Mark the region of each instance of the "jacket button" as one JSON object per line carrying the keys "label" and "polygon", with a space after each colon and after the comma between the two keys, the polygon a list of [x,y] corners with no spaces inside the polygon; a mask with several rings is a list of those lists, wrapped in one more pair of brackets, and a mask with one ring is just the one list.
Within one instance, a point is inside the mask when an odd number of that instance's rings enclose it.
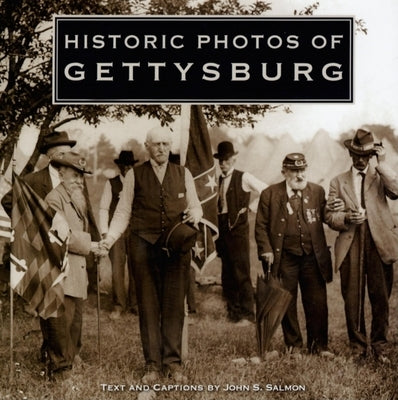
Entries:
{"label": "jacket button", "polygon": [[280,233],[278,233],[278,237],[281,237],[283,235]]}
{"label": "jacket button", "polygon": [[276,252],[280,252],[280,249],[278,248],[277,247]]}
{"label": "jacket button", "polygon": [[81,266],[82,269],[84,269],[84,266]]}
{"label": "jacket button", "polygon": [[286,220],[283,218],[281,218],[281,222],[284,222]]}

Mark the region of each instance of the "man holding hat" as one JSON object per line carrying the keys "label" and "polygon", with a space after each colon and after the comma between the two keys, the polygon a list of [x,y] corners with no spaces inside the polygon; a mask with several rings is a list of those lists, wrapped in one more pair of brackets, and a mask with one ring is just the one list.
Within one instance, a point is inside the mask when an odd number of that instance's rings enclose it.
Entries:
{"label": "man holding hat", "polygon": [[[344,300],[348,334],[353,356],[359,359],[366,357],[367,343],[364,315],[364,297],[366,284],[372,309],[372,320],[370,336],[370,342],[375,358],[383,362],[388,362],[387,353],[387,339],[389,312],[389,298],[392,290],[393,276],[392,264],[398,260],[398,226],[392,215],[387,202],[387,197],[395,201],[398,197],[398,175],[386,163],[386,153],[381,144],[375,144],[372,133],[360,128],[352,139],[346,140],[344,144],[352,159],[352,166],[350,170],[332,179],[330,186],[328,203],[332,203],[337,197],[342,199],[345,205],[344,210],[338,211],[327,210],[326,220],[331,228],[340,232],[335,244],[336,271],[340,271],[342,293]],[[369,162],[374,155],[376,159],[376,168]]]}
{"label": "man holding hat", "polygon": [[86,169],[86,160],[77,153],[71,151],[51,158],[51,165],[58,169],[61,183],[46,196],[45,200],[54,210],[60,212],[65,218],[68,224],[70,235],[68,246],[68,258],[69,266],[62,284],[64,292],[64,302],[65,310],[61,317],[42,320],[46,329],[47,351],[49,359],[48,370],[50,378],[64,377],[64,372],[71,369],[75,357],[79,352],[81,345],[83,302],[87,297],[88,278],[86,268],[86,257],[89,253],[100,254],[98,243],[93,241],[89,231],[89,225],[86,199],[84,193],[84,181],[83,174],[92,173]]}
{"label": "man holding hat", "polygon": [[225,141],[220,143],[214,156],[219,162],[221,173],[219,180],[218,217],[219,237],[216,243],[217,251],[222,263],[222,279],[223,295],[226,301],[229,320],[240,326],[247,326],[254,321],[254,296],[250,273],[250,255],[248,214],[250,197],[250,192],[254,191],[259,193],[268,186],[249,173],[240,171],[234,168],[238,152],[235,151],[232,142]]}
{"label": "man holding hat", "polygon": [[[129,248],[128,243],[128,233],[126,230],[119,239],[114,244],[109,252],[109,256],[112,266],[112,278],[113,298],[114,308],[109,317],[114,320],[120,318],[121,312],[125,312],[129,308],[132,312],[136,313],[136,302],[135,285],[131,270],[130,259],[128,255]],[[104,190],[100,201],[99,222],[102,237],[105,238],[108,231],[109,224],[114,214],[121,192],[126,174],[137,162],[132,151],[122,150],[118,158],[114,160],[118,167],[120,172],[117,176],[108,180],[105,184]],[[126,259],[128,264],[128,275],[129,279],[127,294],[125,287],[125,269]]]}
{"label": "man holding hat", "polygon": [[263,262],[263,267],[269,269],[273,276],[280,279],[284,288],[290,291],[293,297],[282,321],[282,326],[287,352],[292,353],[300,353],[303,345],[303,341],[298,321],[297,310],[298,283],[300,286],[301,294],[306,321],[307,339],[307,348],[310,353],[317,353],[328,358],[334,355],[328,351],[328,316],[326,283],[332,281],[332,266],[330,253],[326,241],[323,226],[323,218],[326,201],[324,189],[318,185],[307,181],[306,175],[307,163],[304,155],[300,153],[290,153],[283,159],[282,173],[286,180],[270,186],[261,193],[256,220],[255,231],[259,259]]}
{"label": "man holding hat", "polygon": [[187,290],[191,258],[192,230],[186,223],[197,224],[202,216],[202,210],[191,173],[185,167],[169,162],[169,155],[171,148],[171,131],[164,127],[157,127],[148,131],[145,144],[150,159],[142,164],[134,167],[126,175],[121,195],[109,228],[107,236],[101,243],[102,248],[109,249],[123,233],[130,222],[130,234],[129,245],[131,253],[133,273],[135,279],[141,338],[146,366],[142,382],[147,385],[159,381],[162,370],[165,376],[179,383],[186,383],[187,378],[183,375],[181,357],[182,335],[185,314],[184,301]]}

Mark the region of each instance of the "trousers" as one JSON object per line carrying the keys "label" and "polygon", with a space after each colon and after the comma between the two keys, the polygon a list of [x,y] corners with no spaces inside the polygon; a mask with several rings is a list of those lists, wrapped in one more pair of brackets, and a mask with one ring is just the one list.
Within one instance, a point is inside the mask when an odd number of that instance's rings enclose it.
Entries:
{"label": "trousers", "polygon": [[328,345],[328,314],[326,284],[319,270],[314,253],[300,255],[295,255],[283,250],[280,267],[280,273],[283,286],[291,293],[293,297],[284,317],[282,321],[282,326],[285,343],[288,347],[302,347],[303,341],[298,320],[297,309],[297,304],[298,284],[300,287],[302,301],[305,315],[307,335],[307,348],[311,353],[315,353],[319,351],[326,350]]}
{"label": "trousers", "polygon": [[[137,304],[136,299],[135,284],[132,272],[131,258],[128,253],[128,238],[125,232],[113,245],[109,252],[109,256],[112,266],[112,285],[114,309],[116,310],[125,311],[129,309],[134,310]],[[128,284],[127,291],[126,293],[125,280],[125,268],[126,260],[128,265]]]}
{"label": "trousers", "polygon": [[191,258],[190,251],[183,253],[171,253],[170,258],[158,243],[152,244],[135,234],[130,234],[130,246],[134,279],[135,279],[140,331],[144,356],[147,367],[158,369],[164,368],[174,363],[181,363],[182,334],[185,314],[185,305],[184,300],[187,293]]}
{"label": "trousers", "polygon": [[247,226],[239,227],[229,231],[227,214],[223,214],[218,217],[219,225],[219,237],[216,243],[218,254],[222,262],[222,281],[223,295],[225,299],[229,318],[233,321],[238,321],[243,318],[251,320],[254,319],[254,293],[250,273],[250,255],[249,234]]}
{"label": "trousers", "polygon": [[370,339],[370,343],[376,352],[381,352],[387,343],[387,339],[389,312],[389,298],[391,294],[393,282],[393,270],[392,265],[383,264],[375,245],[367,221],[357,227],[351,247],[340,268],[341,290],[345,305],[345,312],[348,335],[351,347],[360,351],[366,350],[367,344],[364,311],[365,287],[367,286],[368,293],[372,311],[372,317]]}

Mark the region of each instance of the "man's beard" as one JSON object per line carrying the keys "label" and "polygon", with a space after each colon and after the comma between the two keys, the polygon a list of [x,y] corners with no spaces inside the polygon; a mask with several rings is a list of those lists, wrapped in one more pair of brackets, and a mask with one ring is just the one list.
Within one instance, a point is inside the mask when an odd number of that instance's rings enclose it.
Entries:
{"label": "man's beard", "polygon": [[76,187],[76,188],[71,190],[70,195],[74,205],[84,214],[82,215],[86,215],[87,209],[87,203],[83,190],[84,189],[80,187]]}
{"label": "man's beard", "polygon": [[298,181],[294,179],[292,179],[292,180],[288,182],[288,185],[292,188],[290,189],[297,190],[301,190],[301,191],[305,189],[307,185],[307,181],[306,179],[304,180]]}

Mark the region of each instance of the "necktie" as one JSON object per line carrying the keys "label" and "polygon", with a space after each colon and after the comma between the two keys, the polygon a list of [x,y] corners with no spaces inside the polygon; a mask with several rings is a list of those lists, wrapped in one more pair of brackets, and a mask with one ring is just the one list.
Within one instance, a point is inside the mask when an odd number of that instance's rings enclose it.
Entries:
{"label": "necktie", "polygon": [[365,205],[364,190],[364,186],[365,176],[366,174],[362,172],[359,172],[359,175],[360,173],[362,179],[361,184],[361,206],[364,210],[365,209]]}
{"label": "necktie", "polygon": [[298,192],[298,190],[294,189],[292,189],[292,190],[294,194],[290,197],[289,202],[290,202],[292,207],[294,211],[297,211],[299,209],[300,203],[300,198]]}

